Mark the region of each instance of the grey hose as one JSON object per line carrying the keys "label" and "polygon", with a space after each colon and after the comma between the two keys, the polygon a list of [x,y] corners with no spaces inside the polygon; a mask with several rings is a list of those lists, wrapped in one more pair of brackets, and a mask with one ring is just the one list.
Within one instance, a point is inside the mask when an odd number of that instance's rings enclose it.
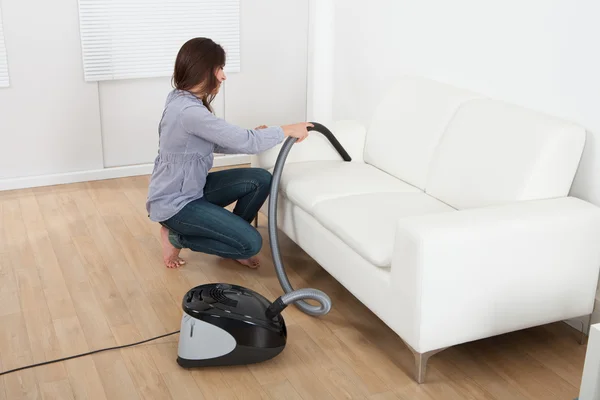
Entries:
{"label": "grey hose", "polygon": [[[285,161],[292,147],[297,139],[290,136],[284,143],[275,164],[269,198],[268,211],[268,230],[271,250],[276,272],[279,281],[286,294],[277,299],[269,309],[268,314],[271,317],[278,314],[284,308],[288,305],[293,303],[302,311],[311,316],[321,316],[327,314],[331,308],[331,300],[328,295],[319,290],[310,288],[294,290],[289,281],[282,260],[279,248],[277,221],[277,205],[279,185]],[[306,299],[316,300],[321,305],[315,306],[304,301]]]}

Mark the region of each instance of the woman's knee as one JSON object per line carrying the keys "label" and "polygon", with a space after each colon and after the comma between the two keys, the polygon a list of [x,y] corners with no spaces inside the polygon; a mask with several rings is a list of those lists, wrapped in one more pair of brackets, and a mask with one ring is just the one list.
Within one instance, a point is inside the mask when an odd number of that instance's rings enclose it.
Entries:
{"label": "woman's knee", "polygon": [[270,185],[270,184],[272,180],[272,175],[268,170],[260,168],[252,168],[252,173],[253,177],[260,185],[265,186]]}
{"label": "woman's knee", "polygon": [[246,241],[244,250],[248,258],[254,256],[259,253],[262,247],[263,242],[262,237],[258,231],[254,229],[252,229],[249,234],[246,235]]}

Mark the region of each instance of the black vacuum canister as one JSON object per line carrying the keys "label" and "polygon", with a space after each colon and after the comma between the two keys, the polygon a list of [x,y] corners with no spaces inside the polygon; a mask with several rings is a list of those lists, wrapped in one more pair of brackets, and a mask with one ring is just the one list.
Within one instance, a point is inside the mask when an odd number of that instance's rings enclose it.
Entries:
{"label": "black vacuum canister", "polygon": [[265,297],[245,287],[222,283],[214,283],[197,286],[186,293],[182,302],[184,313],[181,325],[177,362],[181,366],[187,368],[209,366],[240,365],[265,361],[274,357],[283,351],[287,340],[287,333],[284,319],[280,314],[270,319],[265,314],[271,303]]}

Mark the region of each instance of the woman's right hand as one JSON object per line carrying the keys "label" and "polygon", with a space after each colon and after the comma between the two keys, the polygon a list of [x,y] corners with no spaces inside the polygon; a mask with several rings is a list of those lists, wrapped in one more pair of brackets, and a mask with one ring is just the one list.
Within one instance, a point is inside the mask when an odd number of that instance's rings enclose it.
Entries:
{"label": "woman's right hand", "polygon": [[299,123],[288,125],[283,125],[282,128],[286,137],[294,137],[298,139],[296,143],[302,142],[308,135],[307,127],[313,127],[313,124],[306,122]]}

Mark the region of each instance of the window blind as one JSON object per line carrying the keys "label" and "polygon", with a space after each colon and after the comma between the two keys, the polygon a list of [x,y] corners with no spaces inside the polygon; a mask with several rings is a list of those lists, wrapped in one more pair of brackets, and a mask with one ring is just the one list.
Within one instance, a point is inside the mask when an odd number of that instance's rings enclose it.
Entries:
{"label": "window blind", "polygon": [[2,14],[0,9],[0,87],[9,87],[10,85],[8,66],[6,50],[5,46],[3,29],[2,22]]}
{"label": "window blind", "polygon": [[79,0],[80,29],[85,80],[92,81],[171,76],[177,52],[186,41],[194,37],[208,37],[223,46],[227,54],[226,72],[238,72],[240,68],[240,21],[239,0]]}

